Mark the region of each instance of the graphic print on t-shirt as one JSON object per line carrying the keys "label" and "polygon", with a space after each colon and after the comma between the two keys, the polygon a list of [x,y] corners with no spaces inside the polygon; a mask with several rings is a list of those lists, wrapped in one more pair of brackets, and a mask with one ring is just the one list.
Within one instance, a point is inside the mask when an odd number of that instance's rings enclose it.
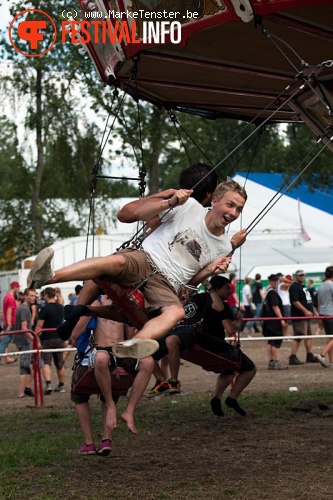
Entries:
{"label": "graphic print on t-shirt", "polygon": [[207,245],[203,238],[199,236],[197,232],[192,229],[188,229],[177,233],[172,242],[168,242],[168,247],[171,252],[175,251],[181,257],[187,260],[189,255],[201,264],[200,260],[202,255],[207,255],[209,250]]}

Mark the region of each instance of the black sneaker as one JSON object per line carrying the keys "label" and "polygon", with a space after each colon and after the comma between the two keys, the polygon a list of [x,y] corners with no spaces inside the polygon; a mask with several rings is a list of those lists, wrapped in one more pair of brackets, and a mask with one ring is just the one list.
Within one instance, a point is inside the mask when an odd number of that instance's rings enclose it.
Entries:
{"label": "black sneaker", "polygon": [[166,381],[170,384],[169,394],[178,394],[181,392],[180,387],[180,383],[178,379],[174,378],[170,378]]}
{"label": "black sneaker", "polygon": [[320,362],[318,358],[312,353],[308,353],[306,359],[306,363],[316,363]]}
{"label": "black sneaker", "polygon": [[171,387],[168,381],[167,380],[161,381],[162,380],[157,380],[154,386],[146,395],[147,397],[151,398],[157,396],[161,394],[169,394],[170,388]]}
{"label": "black sneaker", "polygon": [[34,394],[32,390],[30,389],[32,388],[25,388],[24,390],[24,394],[27,396],[34,397]]}
{"label": "black sneaker", "polygon": [[303,365],[304,363],[299,360],[295,354],[294,356],[290,356],[289,359],[289,365]]}

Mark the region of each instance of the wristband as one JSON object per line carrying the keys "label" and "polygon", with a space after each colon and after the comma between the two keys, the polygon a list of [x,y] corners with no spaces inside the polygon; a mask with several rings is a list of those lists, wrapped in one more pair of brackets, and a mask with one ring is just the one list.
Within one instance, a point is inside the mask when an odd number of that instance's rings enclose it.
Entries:
{"label": "wristband", "polygon": [[215,291],[213,288],[206,291],[210,294],[211,294],[215,292]]}

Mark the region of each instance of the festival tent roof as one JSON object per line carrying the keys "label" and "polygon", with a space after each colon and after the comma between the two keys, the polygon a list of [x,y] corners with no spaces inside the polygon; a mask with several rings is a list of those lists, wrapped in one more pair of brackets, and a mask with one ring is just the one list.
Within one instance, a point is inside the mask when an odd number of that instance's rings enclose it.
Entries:
{"label": "festival tent roof", "polygon": [[[249,235],[245,244],[234,254],[233,263],[240,272],[243,277],[248,274],[252,275],[257,266],[268,266],[271,272],[281,272],[289,274],[306,264],[312,265],[319,263],[323,267],[333,262],[333,251],[331,231],[333,222],[332,201],[332,191],[326,193],[319,190],[312,192],[302,183],[297,189],[286,192],[267,213]],[[283,183],[283,179],[280,174],[256,173],[250,173],[247,179],[246,174],[238,173],[233,178],[247,189],[248,199],[241,218],[230,226],[230,235],[242,228],[246,228],[258,215],[273,198]]]}

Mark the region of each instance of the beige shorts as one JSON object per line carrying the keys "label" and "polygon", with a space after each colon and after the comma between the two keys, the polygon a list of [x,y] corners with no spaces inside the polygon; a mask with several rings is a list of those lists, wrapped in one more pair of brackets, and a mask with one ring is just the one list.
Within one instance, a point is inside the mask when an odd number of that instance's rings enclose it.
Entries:
{"label": "beige shorts", "polygon": [[175,291],[167,279],[158,273],[154,273],[143,251],[131,249],[126,249],[116,253],[123,255],[126,261],[124,270],[118,276],[113,277],[112,281],[120,285],[131,288],[137,288],[144,282],[143,288],[140,288],[145,298],[145,308],[148,313],[155,311],[163,307],[173,305],[182,306]]}
{"label": "beige shorts", "polygon": [[312,335],[311,324],[312,323],[308,320],[299,320],[295,321],[292,321],[293,332],[294,336],[303,336]]}

